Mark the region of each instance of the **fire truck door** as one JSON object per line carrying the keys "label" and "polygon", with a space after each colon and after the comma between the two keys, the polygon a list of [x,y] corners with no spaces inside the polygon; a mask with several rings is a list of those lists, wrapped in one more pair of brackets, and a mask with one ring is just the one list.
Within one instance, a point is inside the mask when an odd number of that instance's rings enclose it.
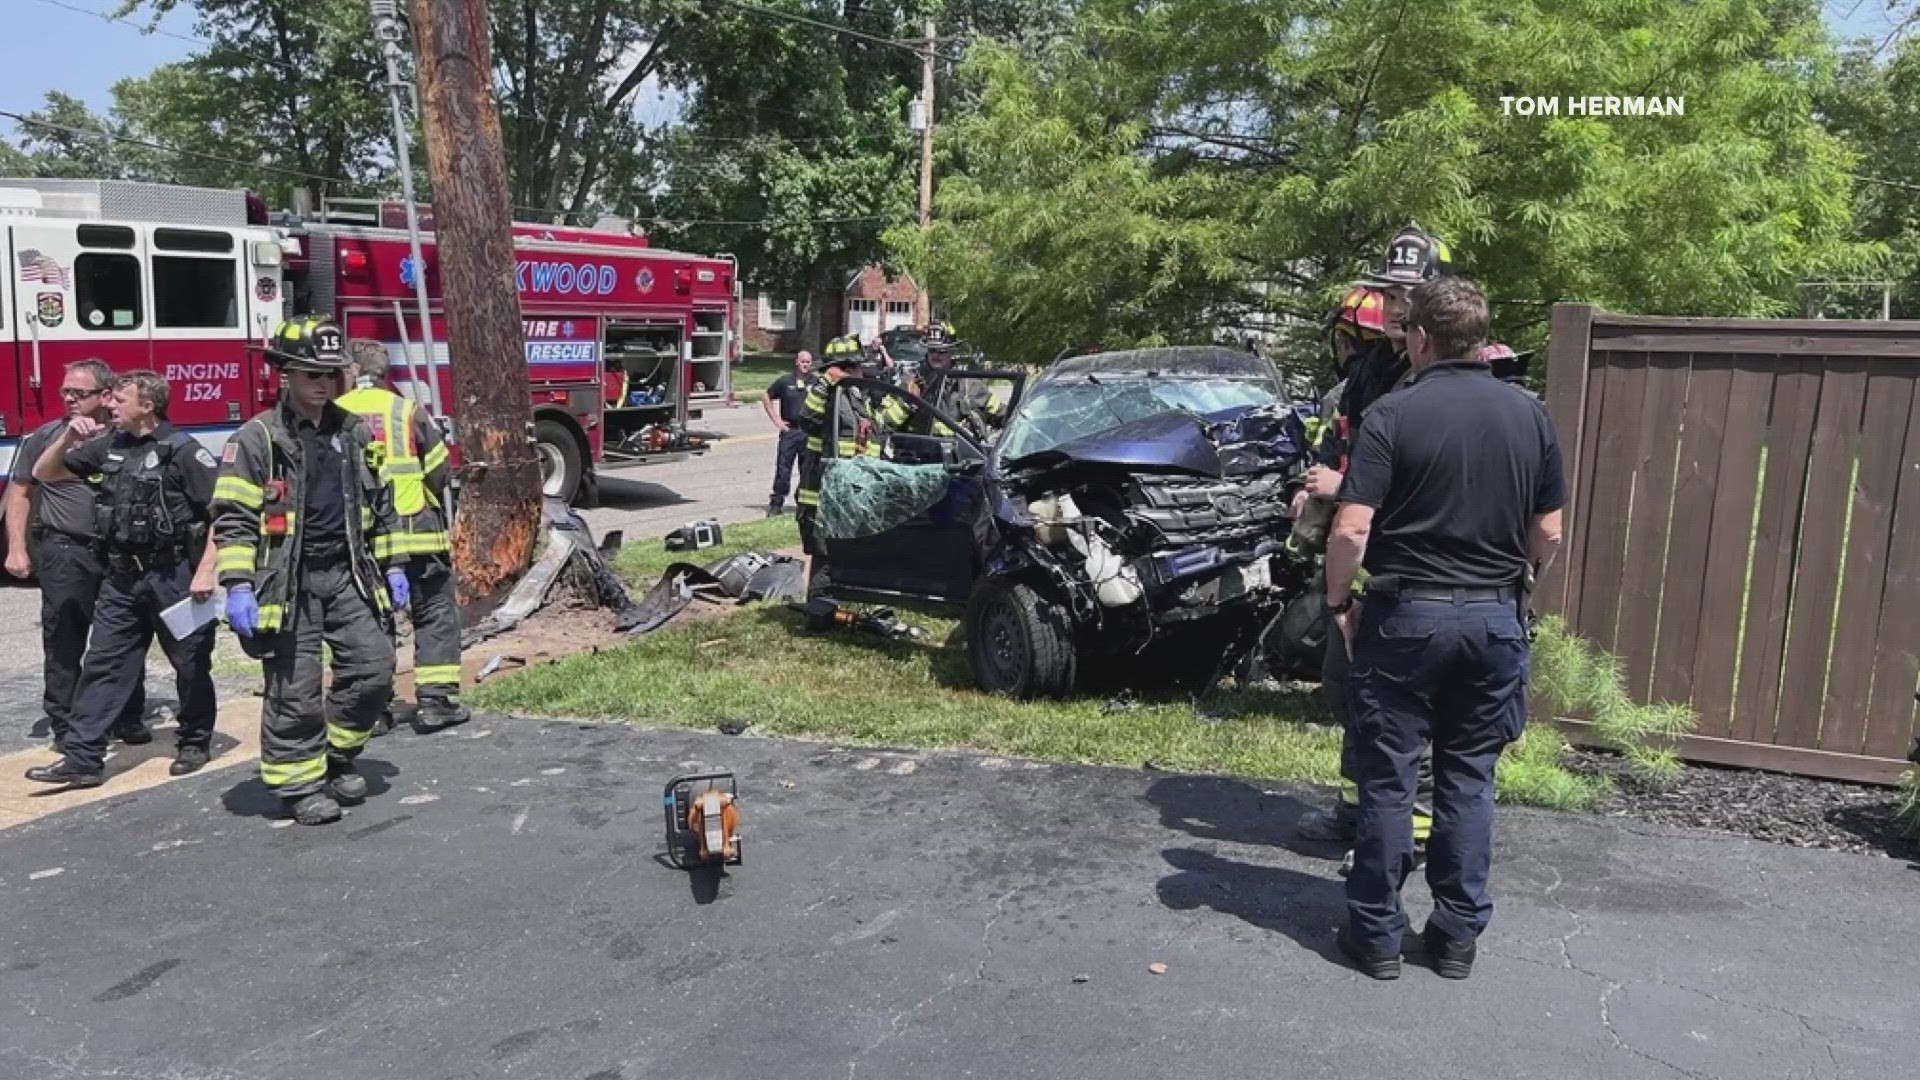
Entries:
{"label": "fire truck door", "polygon": [[258,334],[250,324],[249,297],[255,286],[250,275],[247,234],[225,229],[149,225],[145,228],[150,267],[148,291],[152,344],[152,366],[170,382],[170,419],[177,425],[200,427],[236,426],[254,411],[254,379],[247,347]]}
{"label": "fire truck door", "polygon": [[117,370],[144,368],[151,364],[144,238],[131,225],[51,220],[20,221],[12,227],[13,320],[18,389],[22,426],[28,429],[65,412],[59,393],[66,365],[82,359],[100,358]]}

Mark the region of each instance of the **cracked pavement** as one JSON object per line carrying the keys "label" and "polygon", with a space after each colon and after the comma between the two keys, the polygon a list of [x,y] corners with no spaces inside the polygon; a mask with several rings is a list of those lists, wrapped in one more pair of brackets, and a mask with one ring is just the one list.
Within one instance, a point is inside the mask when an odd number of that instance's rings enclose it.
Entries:
{"label": "cracked pavement", "polygon": [[[1497,909],[1472,980],[1453,984],[1414,966],[1397,983],[1372,983],[1335,961],[1332,933],[1344,910],[1335,850],[1297,841],[1290,824],[1319,794],[1226,778],[1044,765],[964,754],[893,753],[778,740],[483,717],[454,732],[376,740],[365,760],[375,797],[332,828],[279,827],[251,769],[228,769],[74,809],[0,834],[0,1076],[158,1080],[291,1080],[356,1076],[610,1080],[669,1077],[1221,1076],[1487,1078],[1867,1078],[1912,1076],[1920,1055],[1920,873],[1899,862],[1541,812],[1502,809],[1493,884]],[[712,765],[739,770],[747,862],[718,881],[661,866],[660,789],[670,775]],[[1428,907],[1418,880],[1406,892],[1416,927]]]}

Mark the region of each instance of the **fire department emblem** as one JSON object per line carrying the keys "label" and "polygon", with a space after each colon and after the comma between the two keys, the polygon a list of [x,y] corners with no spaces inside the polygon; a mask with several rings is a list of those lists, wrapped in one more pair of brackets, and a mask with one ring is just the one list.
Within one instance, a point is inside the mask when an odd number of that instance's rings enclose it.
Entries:
{"label": "fire department emblem", "polygon": [[55,328],[64,322],[64,294],[57,292],[42,292],[37,295],[37,316],[42,325]]}
{"label": "fire department emblem", "polygon": [[262,302],[271,302],[277,298],[278,284],[274,278],[264,276],[257,279],[255,289],[256,298]]}
{"label": "fire department emblem", "polygon": [[655,280],[654,275],[650,268],[643,268],[638,271],[635,280],[635,285],[640,292],[647,293],[651,291]]}

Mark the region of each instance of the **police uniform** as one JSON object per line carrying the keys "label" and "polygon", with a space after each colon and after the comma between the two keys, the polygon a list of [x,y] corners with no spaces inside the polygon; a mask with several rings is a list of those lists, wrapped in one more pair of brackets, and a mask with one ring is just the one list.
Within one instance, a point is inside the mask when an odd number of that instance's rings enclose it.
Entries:
{"label": "police uniform", "polygon": [[161,611],[189,597],[194,575],[205,548],[217,467],[211,452],[164,421],[146,435],[116,430],[66,451],[64,465],[95,490],[94,552],[104,570],[93,615],[93,624],[65,747],[65,764],[70,771],[100,776],[110,732],[144,684],[146,658],[156,633],[175,672],[179,701],[177,737],[183,771],[192,771],[184,752],[192,750],[204,765],[215,723],[216,703],[211,671],[214,625],[210,623],[179,639],[162,622]]}
{"label": "police uniform", "polygon": [[1483,363],[1452,361],[1432,364],[1403,391],[1374,404],[1354,448],[1340,502],[1376,508],[1363,562],[1369,577],[1348,683],[1356,727],[1363,732],[1356,761],[1361,801],[1354,865],[1347,881],[1349,920],[1344,942],[1367,956],[1398,956],[1406,923],[1398,894],[1414,863],[1409,821],[1417,763],[1429,743],[1435,758],[1435,827],[1428,854],[1427,877],[1436,903],[1425,934],[1429,948],[1443,943],[1469,950],[1491,917],[1486,885],[1491,853],[1495,765],[1503,749],[1521,734],[1525,720],[1528,648],[1521,620],[1529,528],[1536,517],[1560,509],[1566,495],[1557,438],[1541,403],[1494,379]]}
{"label": "police uniform", "polygon": [[[325,406],[317,423],[305,419],[284,397],[280,406],[248,421],[228,442],[214,500],[214,532],[220,581],[229,593],[229,619],[249,618],[255,629],[240,636],[247,654],[263,661],[265,693],[262,711],[261,779],[308,825],[339,818],[337,800],[356,801],[367,789],[353,764],[391,698],[395,658],[390,632],[391,604],[381,574],[400,558],[381,540],[401,531],[388,489],[380,480],[372,433],[360,418],[332,401]],[[321,370],[344,370],[344,347],[337,326],[308,318],[282,326],[267,356],[286,366],[319,355]],[[322,645],[332,652],[332,683],[322,701]],[[396,596],[405,590],[404,572],[386,576]]]}
{"label": "police uniform", "polygon": [[[22,442],[12,468],[11,483],[27,485],[32,491],[28,533],[35,550],[34,565],[41,593],[41,625],[43,649],[43,710],[57,749],[61,749],[71,721],[86,647],[105,570],[94,548],[95,500],[92,488],[82,479],[39,481],[32,474],[39,457],[62,436],[69,421],[63,417],[39,427]],[[133,686],[126,709],[112,728],[115,734],[139,740],[144,736],[145,688],[143,680]]]}
{"label": "police uniform", "polygon": [[381,460],[379,476],[387,485],[398,520],[397,531],[374,538],[374,555],[383,561],[404,566],[410,583],[410,610],[414,631],[414,675],[422,725],[436,728],[464,722],[471,715],[457,702],[461,673],[461,623],[456,601],[444,503],[449,474],[449,452],[436,425],[414,402],[363,377],[359,386],[337,400],[337,404],[361,417],[371,430],[373,451]]}

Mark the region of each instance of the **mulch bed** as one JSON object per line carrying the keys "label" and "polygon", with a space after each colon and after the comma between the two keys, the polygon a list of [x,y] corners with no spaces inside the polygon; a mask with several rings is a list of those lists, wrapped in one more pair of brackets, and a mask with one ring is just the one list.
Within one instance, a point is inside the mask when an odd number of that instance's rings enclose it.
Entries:
{"label": "mulch bed", "polygon": [[1920,841],[1900,836],[1892,821],[1901,794],[1893,789],[1703,765],[1685,765],[1676,783],[1658,790],[1649,789],[1628,775],[1624,761],[1615,755],[1588,749],[1574,749],[1566,762],[1576,772],[1611,776],[1615,792],[1594,811],[1681,827],[1716,830],[1799,847],[1818,848],[1920,861]]}

